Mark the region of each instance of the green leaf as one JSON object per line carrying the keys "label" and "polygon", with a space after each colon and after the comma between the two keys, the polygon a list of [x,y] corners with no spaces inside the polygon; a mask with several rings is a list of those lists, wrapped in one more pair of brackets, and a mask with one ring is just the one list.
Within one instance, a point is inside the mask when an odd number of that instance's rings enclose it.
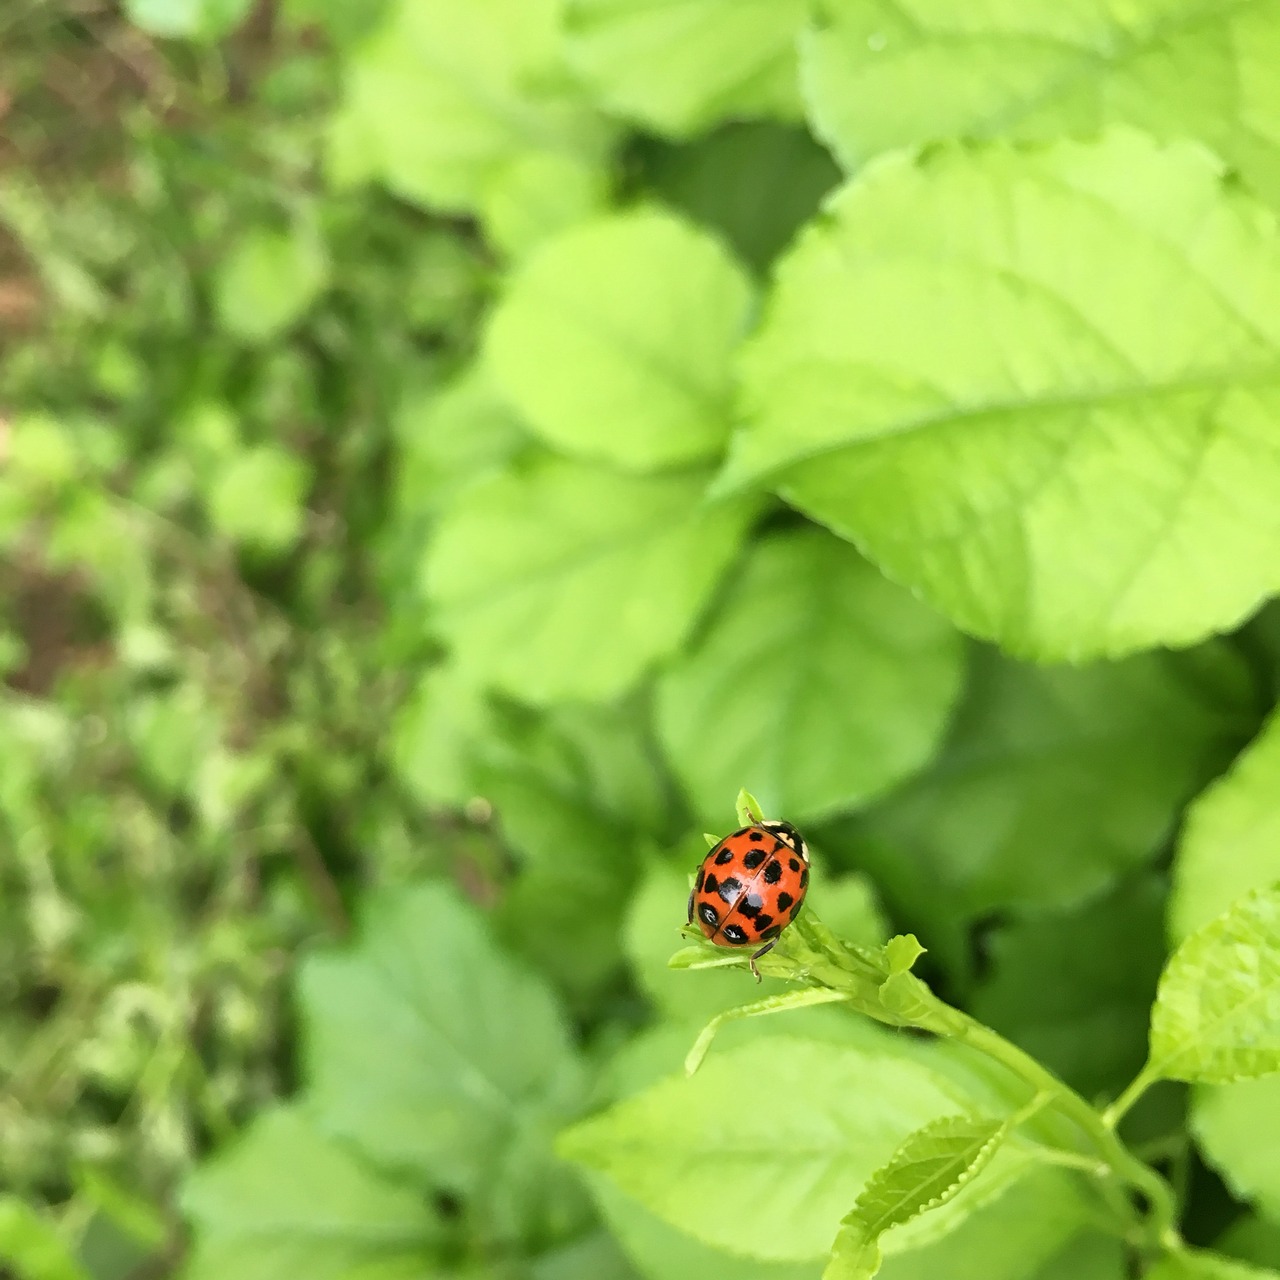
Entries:
{"label": "green leaf", "polygon": [[[621,814],[607,808],[607,793],[581,761],[555,757],[569,746],[548,720],[529,732],[489,741],[476,774],[482,793],[495,805],[505,842],[517,857],[519,873],[497,910],[497,925],[513,949],[532,959],[579,1003],[599,993],[622,963],[620,927],[625,900],[618,887],[634,873],[634,833]],[[604,710],[568,708],[561,714],[577,718]]]}
{"label": "green leaf", "polygon": [[415,520],[435,512],[463,486],[502,468],[530,442],[522,423],[503,401],[481,368],[470,366],[444,386],[432,384],[409,392],[397,409],[394,432],[401,451],[397,474],[398,500],[402,520]]}
{"label": "green leaf", "polygon": [[1096,1230],[1081,1233],[1045,1265],[1034,1272],[1028,1280],[1130,1280],[1130,1261],[1124,1242],[1115,1236]]}
{"label": "green leaf", "polygon": [[1249,891],[1280,881],[1280,713],[1275,714],[1225,777],[1214,783],[1191,807],[1184,825],[1173,870],[1173,891],[1169,909],[1170,932],[1179,939],[1215,917]]}
{"label": "green leaf", "polygon": [[841,176],[829,153],[803,128],[768,121],[730,123],[713,133],[679,145],[654,145],[645,159],[645,185],[668,204],[719,233],[748,267],[761,274],[819,208],[822,197],[838,184]]}
{"label": "green leaf", "polygon": [[547,443],[576,456],[608,462],[630,470],[651,470],[715,457],[728,441],[733,357],[746,328],[753,290],[744,271],[711,234],[656,206],[606,216],[572,228],[542,246],[512,277],[490,323],[486,347],[487,365],[512,404]]}
{"label": "green leaf", "polygon": [[696,1039],[685,1060],[685,1070],[688,1075],[694,1074],[702,1064],[718,1031],[726,1024],[735,1021],[822,1005],[847,1002],[849,998],[845,993],[833,989],[820,987],[806,987],[784,991],[719,1013],[712,1018]]}
{"label": "green leaf", "polygon": [[805,92],[817,128],[851,170],[879,151],[950,136],[1037,138],[1091,133],[1111,123],[1129,123],[1163,138],[1196,137],[1213,148],[1272,200],[1280,195],[1280,146],[1273,131],[1259,124],[1280,113],[1280,95],[1270,71],[1280,45],[1280,7],[1271,1],[1210,10],[1197,0],[1139,0],[1122,11],[1081,0],[1028,0],[1011,11],[962,9],[938,3],[915,3],[908,10],[887,0],[820,0],[818,26],[804,44]]}
{"label": "green leaf", "polygon": [[463,214],[481,209],[495,189],[508,180],[508,169],[543,155],[553,163],[596,170],[609,135],[601,120],[574,96],[559,65],[561,0],[446,0],[428,5],[400,0],[374,35],[361,43],[344,67],[346,99],[334,125],[331,171],[340,184],[366,177],[379,178],[398,194],[431,207]]}
{"label": "green leaf", "polygon": [[884,1233],[953,1198],[965,1184],[979,1174],[993,1157],[1008,1129],[1001,1121],[951,1115],[931,1122],[907,1137],[887,1164],[873,1174],[838,1232],[823,1280],[870,1280],[880,1269],[882,1257],[878,1242]]}
{"label": "green leaf", "polygon": [[478,742],[491,730],[492,712],[484,691],[459,675],[451,664],[429,669],[401,703],[390,726],[390,759],[398,777],[418,801],[429,806],[462,806],[479,792],[475,757]]}
{"label": "green leaf", "polygon": [[417,1280],[430,1268],[441,1229],[420,1189],[401,1186],[370,1169],[340,1144],[320,1134],[303,1112],[287,1108],[266,1112],[232,1147],[198,1169],[182,1192],[182,1208],[196,1226],[196,1249],[185,1275],[191,1280],[277,1280],[284,1276],[306,1276],[315,1280]]}
{"label": "green leaf", "polygon": [[940,145],[919,154],[886,156],[841,190],[778,268],[766,321],[743,358],[745,430],[737,440],[722,489],[770,478],[790,503],[855,543],[893,578],[923,595],[965,629],[1038,660],[1084,660],[1162,644],[1186,644],[1238,623],[1280,586],[1280,454],[1261,444],[1280,405],[1280,238],[1273,218],[1199,148],[1115,131],[1095,141],[1033,147]]}
{"label": "green leaf", "polygon": [[813,1262],[766,1262],[715,1249],[676,1229],[621,1192],[606,1177],[589,1177],[589,1184],[598,1208],[611,1233],[616,1237],[641,1274],[651,1280],[710,1280],[717,1277],[732,1276],[734,1280],[818,1280],[818,1266]]}
{"label": "green leaf", "polygon": [[668,755],[697,813],[711,819],[719,812],[723,797],[742,778],[762,797],[767,810],[799,821],[820,819],[881,793],[928,762],[941,738],[963,674],[963,647],[948,623],[884,577],[847,545],[818,529],[776,534],[757,543],[726,595],[726,603],[694,648],[674,664],[659,685],[656,721]]}
{"label": "green leaf", "polygon": [[1152,1014],[1149,1071],[1152,1077],[1210,1083],[1224,1083],[1280,1071],[1280,886],[1253,891],[1216,919],[1189,935],[1172,955],[1161,978]]}
{"label": "green leaf", "polygon": [[301,534],[305,516],[305,503],[310,477],[307,465],[292,453],[276,445],[263,443],[237,453],[210,478],[207,499],[209,520],[217,532],[236,543],[272,553],[280,553],[292,546]]}
{"label": "green leaf", "polygon": [[[965,1103],[963,1095],[949,1079],[914,1061],[777,1035],[709,1058],[696,1076],[667,1080],[564,1133],[559,1148],[568,1157],[608,1176],[617,1186],[671,1224],[711,1246],[770,1260],[817,1258],[825,1254],[845,1211],[872,1172],[888,1159],[907,1133]],[[764,1082],[785,1120],[780,1131],[754,1112],[741,1113],[726,1101],[739,1096],[745,1082]],[[742,1204],[767,1205],[765,1212],[743,1216]]]}
{"label": "green leaf", "polygon": [[585,165],[572,156],[542,151],[531,151],[514,158],[488,186],[483,197],[481,215],[489,238],[506,254],[518,260],[545,241],[602,210],[608,195],[605,172]]}
{"label": "green leaf", "polygon": [[[997,1198],[973,1212],[948,1235],[902,1251],[890,1251],[893,1235],[885,1238],[886,1258],[878,1280],[1026,1280],[1039,1274],[1098,1211],[1080,1190],[1079,1180],[1057,1169],[1040,1168],[1030,1172]],[[1090,1273],[1071,1272],[1068,1280],[1096,1280]],[[1121,1280],[1119,1274],[1107,1280]]]}
{"label": "green leaf", "polygon": [[264,344],[287,330],[301,318],[328,283],[328,260],[313,228],[303,225],[286,232],[259,228],[246,233],[234,246],[221,266],[215,281],[214,304],[219,323],[227,333],[254,344]]}
{"label": "green leaf", "polygon": [[1265,1267],[1280,1268],[1280,1225],[1273,1219],[1254,1213],[1249,1213],[1236,1218],[1214,1241],[1214,1249],[1235,1259]]}
{"label": "green leaf", "polygon": [[1162,925],[1165,891],[1162,878],[1145,876],[1067,912],[1039,913],[1007,921],[987,941],[988,972],[965,1005],[974,1016],[1020,1046],[1087,1098],[1117,1095],[1141,1068],[1147,1052],[1145,1026],[1165,956]]}
{"label": "green leaf", "polygon": [[571,0],[569,58],[607,108],[623,117],[677,137],[695,134],[724,119],[763,115],[800,116],[795,40],[808,10],[803,0],[665,0],[657,5],[646,0]]}
{"label": "green leaf", "polygon": [[77,1260],[74,1251],[62,1238],[53,1223],[30,1204],[16,1195],[0,1195],[0,1260],[16,1280],[89,1280],[89,1274]]}
{"label": "green leaf", "polygon": [[516,1234],[527,1241],[570,1234],[554,1226],[561,1217],[577,1215],[577,1190],[550,1154],[550,1135],[578,1107],[584,1080],[559,1009],[540,980],[498,953],[473,910],[444,885],[428,884],[408,893],[385,894],[370,904],[360,945],[343,953],[313,956],[303,966],[300,982],[310,1094],[315,1113],[325,1129],[352,1141],[384,1167],[406,1169],[472,1199],[497,1236]]}
{"label": "green leaf", "polygon": [[910,917],[937,955],[963,969],[968,948],[954,942],[958,922],[1004,907],[1043,910],[1078,904],[1154,853],[1169,836],[1181,805],[1221,767],[1250,722],[1253,695],[1247,670],[1234,652],[1217,644],[1188,654],[1150,654],[1083,668],[1042,668],[1013,663],[986,649],[975,650],[969,687],[955,715],[947,744],[931,767],[861,816],[828,833],[826,844],[873,873],[885,895]]}
{"label": "green leaf", "polygon": [[884,948],[885,958],[889,966],[891,976],[909,972],[917,959],[927,951],[913,934],[895,936],[889,939]]}
{"label": "green leaf", "polygon": [[740,787],[735,804],[736,817],[740,825],[744,826],[759,824],[765,820],[764,811],[759,801],[744,787]]}
{"label": "green leaf", "polygon": [[750,501],[702,506],[702,476],[682,474],[640,479],[545,456],[465,492],[442,519],[425,568],[428,592],[439,609],[437,620],[463,668],[529,702],[610,699],[632,686],[652,663],[672,653],[684,640],[738,546],[757,508]]}
{"label": "green leaf", "polygon": [[566,1245],[528,1260],[528,1280],[635,1280],[636,1274],[627,1261],[618,1243],[611,1234],[603,1230],[595,1230]]}
{"label": "green leaf", "polygon": [[[1190,1125],[1205,1161],[1217,1170],[1234,1195],[1243,1201],[1254,1203],[1267,1215],[1280,1219],[1280,1164],[1275,1156],[1280,1147],[1280,1077],[1274,1076],[1219,1086],[1201,1086],[1193,1091]],[[1280,1265],[1280,1254],[1273,1261]]]}
{"label": "green leaf", "polygon": [[1167,1257],[1145,1273],[1145,1280],[1274,1280],[1280,1276],[1279,1272],[1247,1265],[1206,1251],[1188,1250],[1179,1254]]}
{"label": "green leaf", "polygon": [[252,0],[125,0],[125,12],[130,21],[149,34],[162,38],[187,38],[204,41],[211,41],[227,35],[247,17],[252,7]]}

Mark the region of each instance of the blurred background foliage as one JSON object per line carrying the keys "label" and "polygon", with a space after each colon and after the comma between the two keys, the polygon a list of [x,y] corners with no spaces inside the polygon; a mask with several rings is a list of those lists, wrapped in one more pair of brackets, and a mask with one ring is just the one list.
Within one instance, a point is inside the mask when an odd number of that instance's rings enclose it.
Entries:
{"label": "blurred background foliage", "polygon": [[[565,1122],[674,1070],[702,1019],[752,994],[737,972],[697,979],[667,971],[702,830],[724,831],[740,784],[811,834],[820,871],[811,901],[829,925],[868,942],[910,927],[927,943],[930,980],[1094,1097],[1116,1092],[1141,1062],[1181,812],[1258,730],[1277,697],[1280,615],[1268,609],[1221,639],[1080,667],[1038,667],[971,640],[831,534],[762,493],[702,502],[731,426],[735,351],[778,256],[842,174],[805,122],[791,44],[808,6],[783,0],[645,6],[550,1],[11,0],[0,17],[0,533],[4,543],[0,624],[0,1257],[20,1280],[487,1277],[805,1280],[820,1264],[730,1258],[554,1158],[551,1140]],[[1202,1113],[1218,1172],[1191,1145],[1172,1089],[1133,1118],[1179,1171],[1190,1238],[1275,1264],[1280,1174],[1232,1151],[1258,1114],[1220,1099]],[[965,1272],[964,1250],[989,1259],[981,1233],[932,1258],[933,1275],[1120,1276],[1119,1261],[1061,1230],[1039,1253]],[[869,1032],[817,1009],[795,1019],[814,1039],[862,1044]]]}

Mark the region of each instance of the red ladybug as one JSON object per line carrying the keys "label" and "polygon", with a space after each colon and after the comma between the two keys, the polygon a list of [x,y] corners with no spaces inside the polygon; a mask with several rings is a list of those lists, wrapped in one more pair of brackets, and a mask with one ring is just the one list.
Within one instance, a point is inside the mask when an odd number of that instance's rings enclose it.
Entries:
{"label": "red ladybug", "polygon": [[696,919],[701,932],[716,945],[736,948],[762,943],[750,958],[750,966],[759,981],[760,975],[755,962],[773,947],[782,930],[800,913],[809,881],[808,853],[804,840],[793,826],[783,821],[763,821],[735,831],[712,848],[700,866],[688,905],[688,921]]}

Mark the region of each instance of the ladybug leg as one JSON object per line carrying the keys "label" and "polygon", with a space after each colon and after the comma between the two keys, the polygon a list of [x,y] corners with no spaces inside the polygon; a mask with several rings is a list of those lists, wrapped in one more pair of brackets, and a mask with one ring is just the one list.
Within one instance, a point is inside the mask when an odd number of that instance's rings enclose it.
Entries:
{"label": "ladybug leg", "polygon": [[771,940],[752,954],[750,958],[749,965],[751,970],[755,976],[758,983],[762,981],[762,977],[756,963],[758,959],[762,957],[774,947],[776,943],[776,938]]}
{"label": "ladybug leg", "polygon": [[695,891],[691,890],[688,898],[687,923],[691,924],[693,916],[695,896]]}

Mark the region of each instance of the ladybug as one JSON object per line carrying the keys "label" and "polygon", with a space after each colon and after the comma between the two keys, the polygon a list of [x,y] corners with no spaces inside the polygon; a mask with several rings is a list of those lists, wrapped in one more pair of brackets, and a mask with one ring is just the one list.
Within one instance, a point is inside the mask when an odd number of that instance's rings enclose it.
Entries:
{"label": "ladybug", "polygon": [[737,948],[762,943],[750,958],[750,967],[759,982],[760,974],[755,962],[772,948],[783,929],[797,917],[806,895],[809,878],[808,854],[804,840],[793,826],[783,821],[762,821],[732,832],[710,850],[700,866],[688,902],[688,916],[715,945]]}

